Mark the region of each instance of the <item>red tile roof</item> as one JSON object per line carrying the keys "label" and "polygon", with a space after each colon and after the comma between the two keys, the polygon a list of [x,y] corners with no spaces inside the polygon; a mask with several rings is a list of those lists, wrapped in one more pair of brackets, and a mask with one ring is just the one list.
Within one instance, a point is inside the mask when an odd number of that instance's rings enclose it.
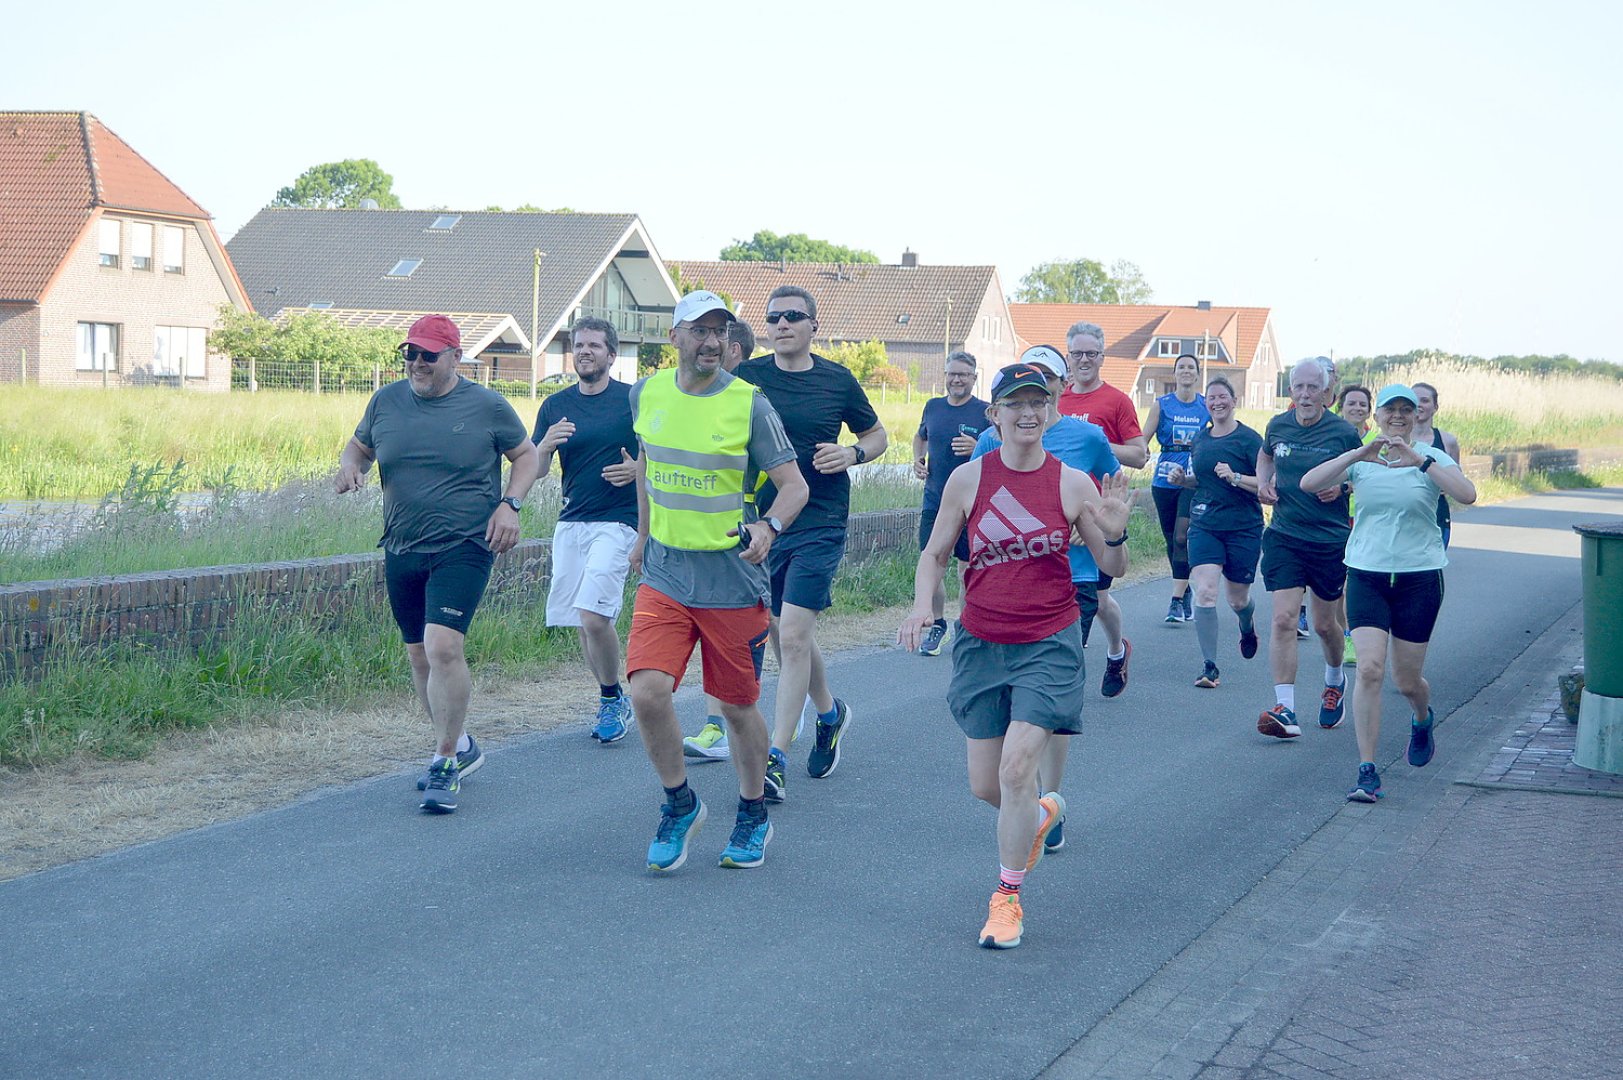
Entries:
{"label": "red tile roof", "polygon": [[764,315],[769,294],[780,285],[796,285],[809,290],[818,303],[819,340],[915,342],[940,345],[948,334],[946,299],[951,299],[950,338],[956,343],[966,340],[997,273],[993,265],[977,266],[794,263],[684,260],[668,260],[669,265],[687,281],[731,297],[739,314],[765,339]]}
{"label": "red tile roof", "polygon": [[40,301],[56,271],[98,208],[104,207],[207,220],[207,212],[91,114],[76,112],[0,112],[0,300]]}
{"label": "red tile roof", "polygon": [[1256,358],[1270,315],[1270,308],[1244,307],[1201,308],[1192,306],[1069,304],[1010,304],[1010,311],[1017,335],[1031,344],[1044,343],[1064,348],[1067,329],[1076,322],[1085,321],[1099,325],[1106,335],[1103,377],[1107,383],[1124,389],[1135,385],[1141,367],[1158,359],[1147,354],[1156,336],[1199,337],[1206,333],[1221,339],[1236,369],[1248,369]]}

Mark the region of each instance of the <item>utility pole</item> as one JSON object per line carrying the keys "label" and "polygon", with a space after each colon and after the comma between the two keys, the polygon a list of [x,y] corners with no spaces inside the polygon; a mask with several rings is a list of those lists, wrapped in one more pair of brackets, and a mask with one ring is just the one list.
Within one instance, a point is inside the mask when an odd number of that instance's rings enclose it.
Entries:
{"label": "utility pole", "polygon": [[539,328],[539,287],[541,263],[546,254],[535,247],[533,262],[532,293],[532,302],[530,376],[530,396],[533,401],[537,396],[539,350],[541,345],[538,340]]}

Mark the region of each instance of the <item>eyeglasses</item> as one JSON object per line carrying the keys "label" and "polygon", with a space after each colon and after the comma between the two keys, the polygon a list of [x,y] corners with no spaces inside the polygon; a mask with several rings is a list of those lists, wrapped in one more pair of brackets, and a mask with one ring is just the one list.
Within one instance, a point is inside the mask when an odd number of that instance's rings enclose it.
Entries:
{"label": "eyeglasses", "polygon": [[973,380],[975,377],[973,373],[961,373],[947,372],[945,376],[946,380]]}
{"label": "eyeglasses", "polygon": [[1035,414],[1045,413],[1050,403],[1044,398],[1043,400],[1027,400],[1017,401],[1005,400],[998,402],[999,406],[1017,414],[1024,412]]}
{"label": "eyeglasses", "polygon": [[431,351],[409,346],[404,346],[399,350],[406,363],[418,362],[433,363],[453,350],[450,349]]}
{"label": "eyeglasses", "polygon": [[724,324],[718,327],[708,327],[691,324],[680,327],[684,330],[702,342],[705,338],[714,337],[719,341],[726,342],[728,334],[728,327]]}
{"label": "eyeglasses", "polygon": [[766,315],[766,322],[774,326],[781,320],[786,320],[792,324],[802,322],[812,318],[809,313],[797,310],[790,310],[778,312],[771,312]]}
{"label": "eyeglasses", "polygon": [[1081,350],[1068,352],[1069,359],[1074,360],[1080,360],[1084,359],[1096,361],[1102,356],[1102,350]]}

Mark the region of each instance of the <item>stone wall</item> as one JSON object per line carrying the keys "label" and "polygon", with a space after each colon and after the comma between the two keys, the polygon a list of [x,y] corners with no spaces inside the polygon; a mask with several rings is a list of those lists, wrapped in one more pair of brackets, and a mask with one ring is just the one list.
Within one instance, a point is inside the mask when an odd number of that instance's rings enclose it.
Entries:
{"label": "stone wall", "polygon": [[[201,647],[245,609],[284,610],[307,616],[338,618],[358,604],[381,605],[385,593],[381,552],[263,564],[152,572],[123,576],[0,585],[0,679],[27,675],[53,660],[119,644],[141,644],[163,649]],[[527,540],[497,559],[486,596],[486,607],[543,602],[550,580],[550,539]],[[916,549],[918,510],[893,510],[853,515],[848,535],[847,556],[860,560],[879,552]]]}

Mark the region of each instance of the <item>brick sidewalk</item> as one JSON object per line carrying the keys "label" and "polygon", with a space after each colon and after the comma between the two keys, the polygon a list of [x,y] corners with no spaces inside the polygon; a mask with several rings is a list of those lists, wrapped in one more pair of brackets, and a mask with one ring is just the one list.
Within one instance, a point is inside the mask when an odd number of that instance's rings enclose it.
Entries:
{"label": "brick sidewalk", "polygon": [[1568,670],[1580,637],[1576,607],[1511,664],[1495,683],[1439,725],[1439,758],[1430,768],[1403,772],[1404,797],[1373,805],[1351,804],[1291,854],[1225,915],[1050,1066],[1043,1079],[1305,1077],[1623,1077],[1623,934],[1623,801],[1477,785],[1513,733],[1548,715],[1554,704],[1553,671]]}

